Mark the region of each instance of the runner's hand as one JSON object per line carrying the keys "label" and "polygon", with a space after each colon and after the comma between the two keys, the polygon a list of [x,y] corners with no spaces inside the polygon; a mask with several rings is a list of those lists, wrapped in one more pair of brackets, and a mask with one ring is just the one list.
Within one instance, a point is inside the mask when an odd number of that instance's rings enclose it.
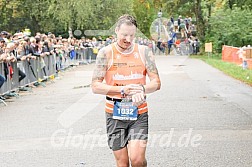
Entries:
{"label": "runner's hand", "polygon": [[129,88],[129,93],[126,95],[132,96],[138,93],[144,92],[143,91],[143,89],[141,85],[137,84],[132,84],[125,86]]}
{"label": "runner's hand", "polygon": [[145,96],[143,90],[142,92],[134,94],[133,96],[132,94],[132,101],[134,106],[138,106],[145,102]]}
{"label": "runner's hand", "polygon": [[141,91],[141,87],[138,86],[140,85],[133,84],[129,84],[131,85],[127,85],[123,87],[123,92],[124,90],[125,95],[130,96],[134,95],[134,94],[142,92]]}

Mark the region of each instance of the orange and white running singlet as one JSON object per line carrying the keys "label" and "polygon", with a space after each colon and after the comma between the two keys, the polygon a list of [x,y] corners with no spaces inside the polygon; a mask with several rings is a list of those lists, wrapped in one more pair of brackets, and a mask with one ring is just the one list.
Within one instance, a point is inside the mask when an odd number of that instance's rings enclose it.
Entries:
{"label": "orange and white running singlet", "polygon": [[[139,51],[138,44],[134,44],[134,49],[129,53],[123,53],[118,50],[114,42],[111,46],[112,47],[111,58],[111,62],[106,73],[105,78],[106,84],[114,86],[123,86],[131,84],[140,84],[145,85],[146,81],[146,70],[144,61],[142,56]],[[106,100],[106,106],[105,111],[109,113],[113,113],[114,102],[112,101]],[[144,113],[148,111],[147,104],[146,102],[138,106],[138,114],[140,114]],[[108,94],[109,97],[114,98],[120,99],[121,98],[121,94],[115,95],[110,95]]]}

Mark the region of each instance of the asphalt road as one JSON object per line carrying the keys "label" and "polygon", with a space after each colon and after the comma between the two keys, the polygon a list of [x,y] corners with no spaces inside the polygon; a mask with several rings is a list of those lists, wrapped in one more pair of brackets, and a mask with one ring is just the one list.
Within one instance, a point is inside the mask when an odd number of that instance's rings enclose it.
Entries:
{"label": "asphalt road", "polygon": [[[148,167],[252,167],[252,88],[224,74],[201,61],[183,56],[157,56],[156,60],[162,83],[162,89],[146,97],[149,103],[149,134],[149,143],[147,151]],[[94,65],[83,65],[68,70],[60,74],[60,79],[46,83],[46,87],[39,86],[31,92],[20,92],[20,97],[9,99],[7,108],[0,104],[0,167],[115,167],[113,155],[107,145],[105,128],[104,97],[100,95],[93,95],[89,86]]]}

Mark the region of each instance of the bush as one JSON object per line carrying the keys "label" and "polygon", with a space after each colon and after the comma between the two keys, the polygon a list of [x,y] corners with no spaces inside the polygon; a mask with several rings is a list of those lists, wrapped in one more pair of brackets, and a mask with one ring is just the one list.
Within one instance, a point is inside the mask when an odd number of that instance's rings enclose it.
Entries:
{"label": "bush", "polygon": [[249,10],[242,10],[238,8],[234,8],[233,10],[227,9],[221,9],[214,13],[210,19],[209,23],[209,27],[208,31],[206,35],[206,41],[212,41],[213,43],[213,47],[216,52],[221,52],[222,48],[222,45],[226,45],[240,47],[246,45],[251,45],[252,43],[252,28],[251,30],[252,24],[251,20],[252,18],[252,12]]}

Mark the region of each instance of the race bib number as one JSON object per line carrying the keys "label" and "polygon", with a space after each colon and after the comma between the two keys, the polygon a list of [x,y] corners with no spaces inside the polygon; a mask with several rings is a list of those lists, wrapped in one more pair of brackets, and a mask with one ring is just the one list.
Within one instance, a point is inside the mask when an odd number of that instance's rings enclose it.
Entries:
{"label": "race bib number", "polygon": [[135,105],[134,107],[132,102],[116,102],[114,103],[113,114],[113,119],[124,120],[137,120],[138,113],[138,109]]}

